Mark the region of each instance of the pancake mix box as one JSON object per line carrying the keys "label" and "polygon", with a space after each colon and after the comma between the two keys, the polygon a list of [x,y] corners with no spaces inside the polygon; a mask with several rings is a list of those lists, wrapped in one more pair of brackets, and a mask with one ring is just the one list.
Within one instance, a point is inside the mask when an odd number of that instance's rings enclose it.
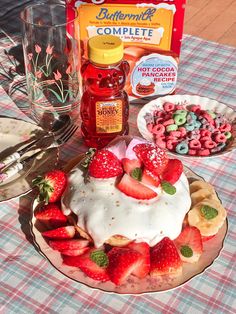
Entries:
{"label": "pancake mix box", "polygon": [[131,99],[136,98],[143,98],[145,99],[174,93],[176,86],[179,58],[183,28],[184,12],[185,0],[140,1],[130,0],[85,0],[81,1],[71,0],[67,0],[67,4],[76,7],[78,12],[78,18],[75,25],[80,42],[82,63],[87,59],[87,45],[88,39],[94,36],[103,34],[119,36],[124,43],[124,59],[128,61],[130,65],[130,71],[127,82],[126,89]]}

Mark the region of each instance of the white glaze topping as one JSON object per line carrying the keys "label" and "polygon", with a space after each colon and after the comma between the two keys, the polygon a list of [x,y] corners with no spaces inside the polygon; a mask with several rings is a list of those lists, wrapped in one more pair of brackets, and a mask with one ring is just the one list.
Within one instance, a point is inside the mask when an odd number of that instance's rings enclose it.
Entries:
{"label": "white glaze topping", "polygon": [[175,185],[176,189],[176,194],[171,196],[163,192],[160,188],[156,189],[158,197],[148,201],[141,201],[127,196],[116,188],[114,184],[114,179],[110,179],[104,180],[103,179],[92,179],[85,185],[81,170],[75,168],[69,176],[69,185],[62,198],[62,207],[65,214],[68,214],[71,209],[78,217],[78,225],[90,235],[93,239],[96,247],[100,246],[113,235],[121,235],[130,239],[134,239],[138,242],[144,241],[153,246],[166,236],[173,240],[180,234],[182,226],[183,220],[191,205],[188,183],[186,176],[183,173]]}

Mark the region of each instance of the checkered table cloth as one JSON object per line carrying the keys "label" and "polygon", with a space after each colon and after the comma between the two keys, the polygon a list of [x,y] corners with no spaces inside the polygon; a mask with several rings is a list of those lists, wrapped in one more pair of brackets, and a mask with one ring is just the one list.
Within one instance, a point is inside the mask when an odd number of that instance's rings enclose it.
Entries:
{"label": "checkered table cloth", "polygon": [[[236,203],[235,199],[236,191],[236,156],[235,152],[223,157],[207,160],[188,161],[184,163],[206,180],[214,185],[224,205],[227,209],[229,226],[228,231],[221,254],[207,270],[184,285],[172,291],[161,293],[148,294],[140,296],[129,296],[110,294],[91,289],[66,277],[60,273],[43,257],[39,253],[33,244],[29,225],[32,196],[31,194],[5,202],[0,204],[0,282],[0,313],[51,313],[69,313],[93,313],[128,313],[189,313],[193,314],[226,313],[236,313],[236,274],[235,270],[236,252]],[[236,109],[236,49],[210,42],[191,36],[185,36],[183,41],[177,91],[178,94],[195,94],[213,98]],[[11,116],[27,120],[24,97],[18,97],[15,104],[13,94],[11,98],[6,93],[9,89],[9,78],[1,74],[0,105],[0,115]],[[85,150],[78,132],[74,138],[61,154],[61,159],[65,162],[78,153]],[[2,65],[9,61],[8,49],[13,43],[9,40],[2,40],[0,59]],[[136,123],[137,114],[140,107],[130,107],[130,118],[131,134],[138,134]]]}

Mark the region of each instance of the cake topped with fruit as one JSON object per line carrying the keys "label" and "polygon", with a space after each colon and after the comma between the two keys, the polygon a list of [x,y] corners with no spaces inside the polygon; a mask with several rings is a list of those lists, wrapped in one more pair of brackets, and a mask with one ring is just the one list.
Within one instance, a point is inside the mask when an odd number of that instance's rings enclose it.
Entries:
{"label": "cake topped with fruit", "polygon": [[60,170],[53,170],[42,177],[38,177],[34,182],[39,189],[39,201],[46,200],[45,204],[37,207],[34,213],[37,222],[42,225],[41,233],[48,246],[46,251],[55,250],[65,267],[69,267],[77,271],[79,268],[86,278],[103,282],[109,282],[116,286],[125,286],[130,280],[141,286],[144,282],[153,287],[160,285],[160,281],[173,276],[179,278],[185,273],[188,279],[189,269],[187,264],[197,265],[201,263],[201,258],[207,251],[205,244],[214,241],[215,236],[219,234],[226,218],[226,211],[219,200],[213,187],[205,181],[197,180],[189,183],[184,173],[181,161],[174,159],[169,159],[164,150],[149,142],[135,138],[128,141],[122,140],[101,150],[89,152],[81,163],[72,170],[68,175]]}
{"label": "cake topped with fruit", "polygon": [[183,172],[183,166],[180,160],[174,159],[169,159],[164,150],[151,143],[141,141],[133,138],[128,145],[123,141],[104,149],[95,152],[91,159],[86,172],[81,166],[73,170],[69,177],[69,184],[62,199],[63,209],[65,213],[73,212],[78,218],[78,225],[86,235],[92,239],[97,248],[106,243],[116,243],[135,240],[139,242],[146,241],[151,247],[167,236],[171,239],[175,239],[181,232],[183,220],[191,205],[188,181]]}

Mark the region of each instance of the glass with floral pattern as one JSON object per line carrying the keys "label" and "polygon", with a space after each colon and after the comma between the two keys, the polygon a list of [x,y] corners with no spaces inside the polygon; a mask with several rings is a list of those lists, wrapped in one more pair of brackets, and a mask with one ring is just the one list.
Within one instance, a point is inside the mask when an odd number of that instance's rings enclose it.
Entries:
{"label": "glass with floral pattern", "polygon": [[41,126],[49,131],[53,123],[61,115],[69,115],[73,121],[78,117],[78,110],[80,99],[79,71],[80,67],[79,62],[79,53],[78,40],[76,40],[76,36],[74,24],[77,14],[73,7],[66,7],[60,4],[48,4],[42,3],[26,7],[21,13],[22,27],[23,45],[28,95],[31,105],[29,115]]}

